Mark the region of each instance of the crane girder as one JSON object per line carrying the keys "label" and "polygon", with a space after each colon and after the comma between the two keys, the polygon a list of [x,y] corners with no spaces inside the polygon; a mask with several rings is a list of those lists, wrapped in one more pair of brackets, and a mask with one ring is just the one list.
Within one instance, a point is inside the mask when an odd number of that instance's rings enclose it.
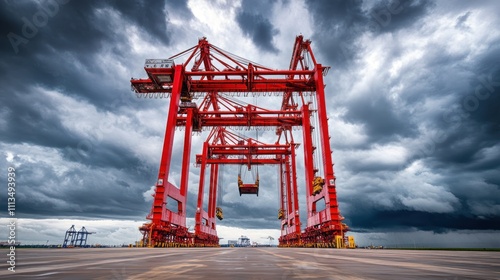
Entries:
{"label": "crane girder", "polygon": [[[284,71],[280,74],[283,78],[274,77],[262,78],[266,76],[278,76],[276,75],[270,75],[269,71],[258,71],[254,74],[260,74],[259,78],[249,77],[247,73],[243,72],[239,74],[234,71],[224,71],[222,76],[220,72],[214,72],[213,76],[210,80],[204,76],[200,77],[198,73],[188,72],[184,73],[187,79],[185,83],[189,88],[191,93],[216,91],[221,92],[267,92],[296,91],[316,91],[316,86],[311,76],[314,71]],[[131,80],[132,88],[138,93],[171,93],[172,82],[159,82],[157,78],[159,76],[171,75],[174,73],[168,69],[157,69],[165,71],[150,72],[156,69],[146,68],[146,72],[156,79],[141,79]],[[305,77],[291,79],[287,78],[288,75],[299,75]],[[220,79],[214,79],[214,77],[223,77]],[[193,77],[198,77],[201,79],[193,79]],[[239,78],[232,78],[236,76]]]}
{"label": "crane girder", "polygon": [[[205,127],[217,127],[221,126],[232,127],[294,127],[302,125],[301,111],[289,111],[267,112],[244,111],[238,112],[221,112],[209,111],[203,112],[197,111],[193,117],[197,123],[197,127],[193,130],[198,131]],[[177,117],[176,126],[185,126],[187,121],[187,116],[183,115]],[[285,116],[278,116],[281,114],[288,114]]]}

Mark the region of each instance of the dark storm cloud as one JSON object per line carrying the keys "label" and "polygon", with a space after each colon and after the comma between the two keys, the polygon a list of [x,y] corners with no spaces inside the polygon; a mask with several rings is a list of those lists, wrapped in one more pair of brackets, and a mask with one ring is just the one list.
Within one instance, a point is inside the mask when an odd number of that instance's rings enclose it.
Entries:
{"label": "dark storm cloud", "polygon": [[471,118],[481,123],[486,123],[493,127],[497,127],[500,122],[500,112],[498,109],[500,105],[500,66],[497,61],[500,61],[500,40],[496,40],[490,49],[481,56],[475,68],[475,76],[471,83],[471,87],[467,93],[469,93],[461,100],[462,106],[467,111],[469,111]]}
{"label": "dark storm cloud", "polygon": [[354,228],[358,227],[366,229],[382,229],[395,230],[407,228],[417,228],[421,230],[426,230],[438,233],[446,232],[452,230],[500,230],[500,217],[498,216],[488,219],[479,219],[476,217],[460,213],[451,214],[433,213],[403,210],[404,211],[387,211],[362,208],[350,213],[351,226]]}
{"label": "dark storm cloud", "polygon": [[[38,51],[53,48],[59,51],[74,51],[80,54],[87,54],[94,53],[111,42],[115,43],[118,48],[122,42],[116,40],[117,31],[129,26],[136,26],[143,32],[150,35],[153,40],[159,43],[167,44],[171,41],[168,35],[167,24],[168,16],[164,7],[164,1],[61,1],[50,0],[37,3],[24,1],[9,1],[2,4],[3,31],[6,35],[11,32],[28,39],[29,42],[20,44],[19,51]],[[114,27],[110,16],[115,16],[123,23]],[[116,13],[104,18],[101,16],[108,11]],[[15,48],[11,45],[10,49]]]}
{"label": "dark storm cloud", "polygon": [[350,109],[346,116],[347,121],[363,123],[370,137],[370,142],[376,142],[381,143],[391,141],[398,137],[406,137],[414,135],[415,131],[415,127],[404,118],[404,112],[398,112],[400,108],[398,108],[383,96],[377,96],[375,94],[369,97],[364,96],[363,98],[350,102]]}
{"label": "dark storm cloud", "polygon": [[[427,13],[434,3],[428,1],[421,1],[417,0],[405,1],[378,1],[368,10],[363,9],[364,2],[360,0],[351,1],[333,0],[335,1],[324,0],[322,1],[305,1],[312,14],[313,22],[316,30],[312,40],[319,45],[320,52],[327,58],[334,68],[344,68],[348,66],[351,61],[356,60],[359,47],[357,40],[363,33],[368,31],[376,33],[397,31],[418,23]],[[328,33],[328,37],[323,35]],[[373,2],[366,2],[370,4]]]}
{"label": "dark storm cloud", "polygon": [[255,1],[243,1],[241,9],[236,16],[236,20],[243,33],[251,38],[254,44],[258,47],[266,51],[277,53],[279,52],[273,42],[273,37],[279,33],[279,29],[275,28],[268,18],[264,16],[269,12],[270,3],[261,5],[256,3]]}
{"label": "dark storm cloud", "polygon": [[[0,69],[3,73],[0,79],[5,86],[0,97],[2,110],[7,111],[8,123],[7,131],[1,137],[10,142],[26,142],[54,147],[71,146],[75,148],[77,136],[63,128],[60,121],[64,116],[57,115],[55,106],[62,106],[42,99],[34,91],[34,86],[62,91],[79,99],[84,98],[95,107],[107,110],[116,110],[120,106],[127,105],[127,98],[120,97],[131,92],[118,89],[111,83],[97,83],[93,80],[106,79],[113,80],[113,73],[107,73],[104,67],[106,62],[99,58],[101,51],[111,51],[115,60],[126,61],[129,48],[124,27],[136,26],[144,34],[148,34],[152,42],[163,44],[169,44],[167,25],[168,16],[164,8],[164,1],[118,1],[114,2],[90,1],[42,1],[38,3],[25,1],[3,1],[1,10],[2,34],[9,40],[2,40]],[[141,106],[140,101],[133,106]]]}
{"label": "dark storm cloud", "polygon": [[50,147],[62,148],[68,146],[75,146],[81,139],[67,130],[61,122],[60,116],[57,115],[51,103],[41,100],[32,94],[26,94],[26,96],[9,96],[1,95],[0,100],[9,99],[10,106],[2,108],[7,112],[4,118],[6,124],[5,133],[0,134],[0,141],[13,144],[21,142]]}
{"label": "dark storm cloud", "polygon": [[478,168],[482,167],[487,169],[498,167],[498,162],[489,161],[490,167],[483,162],[480,163],[481,155],[485,149],[491,149],[497,145],[500,134],[499,124],[500,120],[500,113],[498,109],[500,105],[500,69],[492,60],[500,60],[500,42],[497,41],[496,46],[482,55],[474,64],[472,68],[473,73],[469,80],[468,87],[457,92],[449,106],[437,115],[433,122],[438,128],[437,136],[428,142],[427,147],[423,149],[425,155],[432,157],[436,166],[461,166],[465,168]]}
{"label": "dark storm cloud", "polygon": [[307,6],[312,15],[313,24],[316,30],[312,39],[322,55],[327,58],[334,68],[345,67],[347,62],[355,58],[357,50],[356,40],[364,29],[368,19],[361,7],[362,1],[323,0],[325,1],[306,1]]}
{"label": "dark storm cloud", "polygon": [[78,144],[70,147],[76,147],[75,149],[71,149],[67,146],[62,152],[63,155],[67,160],[81,163],[98,168],[104,168],[111,167],[119,169],[136,168],[141,166],[142,162],[136,156],[132,155],[128,149],[120,147],[115,144],[94,142],[89,140],[88,141],[82,140]]}
{"label": "dark storm cloud", "polygon": [[[358,179],[358,190],[347,191],[348,196],[343,195],[340,204],[346,206],[343,213],[346,217],[348,223],[354,231],[368,229],[373,230],[414,228],[420,230],[428,230],[438,232],[453,230],[498,230],[500,213],[498,208],[500,193],[498,186],[499,177],[494,170],[477,172],[465,169],[453,170],[440,168],[439,174],[443,177],[434,183],[448,186],[444,188],[430,187],[427,182],[422,182],[416,177],[404,177],[404,180],[398,180],[398,172],[388,171],[368,172],[373,179],[363,183]],[[363,173],[356,176],[363,177]],[[388,181],[383,178],[390,178]]]}
{"label": "dark storm cloud", "polygon": [[[479,6],[456,7],[454,11],[438,11],[435,2],[426,1],[306,1],[315,27],[313,47],[336,72],[334,80],[347,80],[359,87],[352,97],[350,87],[342,87],[329,102],[342,105],[330,108],[345,110],[342,121],[362,127],[365,140],[361,143],[333,143],[333,148],[347,157],[339,160],[346,166],[340,170],[349,174],[338,173],[340,187],[339,198],[343,211],[353,230],[407,227],[438,232],[450,230],[498,230],[498,223],[500,199],[499,187],[500,149],[497,142],[500,137],[500,109],[499,40],[494,38],[481,52],[473,54],[465,45],[463,51],[452,51],[449,42],[434,42],[418,47],[423,57],[403,63],[398,72],[388,73],[402,56],[412,51],[402,46],[418,37],[426,40],[426,25],[447,13],[456,22],[451,26],[460,32],[473,32],[472,18]],[[375,79],[364,80],[366,69],[358,68],[357,62],[367,59],[359,54],[369,54],[384,45],[382,56],[372,58],[378,72]],[[389,160],[396,155],[375,153],[380,159],[376,161],[358,155],[371,155],[385,145],[401,145],[409,153],[406,160]],[[382,38],[391,38],[388,44],[361,45],[363,36],[372,36],[368,43],[373,43]],[[393,90],[405,84],[409,85],[394,99]],[[435,100],[446,100],[437,108],[431,108]],[[429,174],[433,178],[421,179],[422,174]],[[371,60],[361,66],[371,66]],[[360,83],[363,90],[358,92]]]}
{"label": "dark storm cloud", "polygon": [[390,0],[388,1],[380,1],[375,4],[368,13],[370,17],[369,27],[371,31],[378,33],[379,32],[394,32],[398,30],[410,27],[413,25],[420,24],[420,22],[429,11],[435,5],[434,2],[426,0]]}
{"label": "dark storm cloud", "polygon": [[[443,132],[443,140],[439,139],[429,151],[429,156],[435,161],[433,165],[437,167],[455,167],[472,168],[478,164],[484,149],[492,148],[498,144],[498,139],[500,132],[496,129],[486,124],[482,124],[471,121],[464,121],[464,123]],[[495,167],[494,161],[493,164],[491,167]],[[489,151],[491,153],[496,151]],[[487,166],[482,166],[486,168]]]}
{"label": "dark storm cloud", "polygon": [[170,0],[165,2],[165,3],[167,7],[167,13],[171,13],[174,14],[179,15],[186,19],[189,19],[193,17],[193,15],[191,11],[187,5],[189,1],[179,0]]}
{"label": "dark storm cloud", "polygon": [[[2,48],[2,72],[7,74],[2,78],[10,80],[17,80],[21,77],[47,87],[63,89],[68,93],[80,96],[85,96],[98,106],[105,106],[110,104],[114,97],[101,92],[108,90],[86,81],[84,77],[86,73],[106,76],[112,74],[104,72],[103,67],[105,63],[99,56],[101,51],[110,52],[115,60],[126,63],[128,53],[130,49],[126,28],[134,26],[138,28],[141,33],[149,38],[151,43],[168,45],[170,41],[167,25],[168,15],[164,7],[164,1],[118,1],[114,2],[92,1],[71,1],[65,4],[59,4],[55,1],[43,1],[39,3],[14,1],[2,3],[2,34],[8,35],[9,40],[3,41]],[[9,65],[17,65],[15,69],[5,68]],[[27,83],[20,83],[21,87]]]}
{"label": "dark storm cloud", "polygon": [[27,187],[30,191],[24,190],[17,193],[17,207],[23,211],[19,211],[19,217],[33,217],[42,218],[48,216],[58,218],[84,216],[88,218],[94,217],[107,218],[129,218],[134,219],[141,218],[149,209],[150,205],[145,203],[142,195],[143,183],[140,179],[145,177],[141,170],[131,168],[124,170],[95,167],[85,168],[69,168],[65,171],[58,171],[66,168],[54,162],[50,164],[44,161],[29,162],[15,156],[14,161],[19,163],[16,174],[18,184]]}
{"label": "dark storm cloud", "polygon": [[[19,206],[26,217],[60,216],[113,217],[143,217],[151,205],[145,202],[142,193],[149,188],[143,183],[151,180],[155,169],[137,157],[137,153],[118,143],[109,142],[109,137],[119,123],[121,114],[131,115],[131,111],[150,106],[145,102],[137,102],[130,91],[128,80],[118,81],[121,77],[111,71],[113,64],[127,68],[134,56],[131,52],[129,28],[136,28],[142,39],[151,44],[169,45],[171,41],[169,35],[168,14],[179,9],[186,17],[191,15],[184,2],[169,2],[170,11],[166,10],[164,1],[1,1],[0,6],[0,22],[2,38],[0,49],[0,81],[3,85],[0,96],[0,109],[4,118],[0,136],[5,151],[23,155],[25,151],[16,149],[17,145],[25,144],[29,147],[47,148],[46,152],[60,156],[62,161],[47,165],[42,157],[28,160],[24,157],[15,157],[14,161],[22,166],[19,171],[24,189],[18,193],[20,197]],[[86,124],[68,124],[69,113],[76,117],[82,109],[80,105],[92,110],[84,115]],[[91,125],[95,128],[89,133],[81,129],[81,125]],[[66,164],[67,168],[62,174],[56,171]],[[115,116],[114,124],[106,118]],[[94,118],[105,115],[106,119]],[[139,121],[132,117],[129,121]]]}
{"label": "dark storm cloud", "polygon": [[[168,17],[168,13],[165,9],[165,1],[161,0],[151,1],[147,0],[133,1],[125,1],[115,0],[114,2],[110,2],[110,7],[115,8],[125,20],[130,20],[131,23],[139,27],[142,31],[150,34],[153,40],[161,44],[168,45],[171,39],[168,35],[168,28],[167,23]],[[186,5],[176,1],[173,7],[180,7],[185,14]]]}
{"label": "dark storm cloud", "polygon": [[[490,61],[483,61],[479,60],[477,70],[471,80],[470,87],[456,97],[453,103],[442,113],[445,117],[434,121],[439,125],[438,136],[428,141],[421,155],[425,158],[424,162],[443,176],[442,183],[448,185],[451,191],[460,201],[460,206],[454,214],[458,217],[454,220],[456,224],[449,222],[448,227],[463,229],[469,227],[477,229],[497,229],[500,203],[500,175],[498,171],[500,167],[500,150],[498,139],[500,139],[500,116],[498,110],[500,106],[500,77],[498,68],[491,65]],[[494,51],[485,57],[498,58],[498,51]]]}

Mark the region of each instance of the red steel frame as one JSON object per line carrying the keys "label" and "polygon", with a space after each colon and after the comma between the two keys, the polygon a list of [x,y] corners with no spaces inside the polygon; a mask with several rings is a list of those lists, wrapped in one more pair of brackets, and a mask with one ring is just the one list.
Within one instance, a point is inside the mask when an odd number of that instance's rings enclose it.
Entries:
{"label": "red steel frame", "polygon": [[[151,213],[146,217],[152,221],[140,227],[145,245],[153,247],[176,246],[218,246],[215,215],[219,169],[220,164],[246,165],[249,169],[255,165],[274,164],[280,167],[280,205],[284,212],[281,223],[280,246],[305,246],[344,247],[344,239],[347,226],[342,223],[337,201],[335,181],[328,130],[326,104],[323,79],[329,68],[316,63],[309,41],[297,35],[288,70],[274,70],[245,60],[208,43],[207,38],[201,38],[197,45],[170,58],[169,63],[149,64],[145,68],[149,79],[131,79],[132,88],[138,95],[167,94],[170,98],[163,148]],[[196,163],[200,170],[194,233],[189,232],[186,226],[186,209],[192,134],[207,128],[211,129],[200,155],[196,155]],[[299,145],[294,142],[292,131],[294,127],[302,127],[303,142],[307,215],[307,226],[302,232],[300,223],[296,157],[296,150]],[[169,172],[171,164],[174,134],[176,126],[185,127],[181,168],[181,177],[179,189],[169,182]],[[229,127],[274,127],[278,138],[274,144],[264,143],[251,138],[244,138],[230,131]],[[254,95],[258,93],[282,96],[281,108],[272,110],[250,104],[243,104],[228,97],[232,95]],[[205,190],[205,177],[209,166],[208,210],[202,209]],[[315,191],[313,181],[318,177],[325,181],[321,191]],[[166,208],[168,198],[177,201],[178,211]],[[184,64],[174,65],[172,60],[184,55],[189,55]],[[316,108],[311,108],[311,103],[304,100],[307,93],[316,99]],[[313,127],[311,117],[316,112],[319,127]],[[204,97],[198,105],[192,101],[195,95]],[[321,159],[315,161],[317,146],[321,152]],[[317,142],[312,136],[317,128],[319,136]],[[191,72],[185,69],[192,62]],[[322,210],[318,210],[318,203],[322,204]],[[302,101],[300,107],[296,99]]]}

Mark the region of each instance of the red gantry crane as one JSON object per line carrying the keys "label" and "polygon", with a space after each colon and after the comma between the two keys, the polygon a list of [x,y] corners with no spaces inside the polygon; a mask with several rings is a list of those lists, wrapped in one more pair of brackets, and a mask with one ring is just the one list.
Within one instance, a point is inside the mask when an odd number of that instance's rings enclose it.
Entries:
{"label": "red gantry crane", "polygon": [[[216,217],[222,219],[222,208],[216,207],[220,165],[240,165],[250,170],[261,165],[278,165],[280,208],[277,213],[282,225],[279,246],[330,247],[343,248],[354,242],[344,234],[349,229],[343,222],[338,207],[334,173],[331,152],[323,77],[330,69],[316,62],[310,42],[297,35],[288,70],[274,70],[234,55],[211,44],[204,38],[200,38],[197,45],[167,59],[147,59],[144,67],[148,79],[131,79],[131,85],[137,96],[162,97],[170,98],[163,148],[152,208],[147,218],[152,221],[140,227],[143,237],[143,245],[151,247],[190,246],[219,246],[216,228]],[[196,156],[196,164],[200,171],[194,233],[188,231],[186,224],[186,205],[189,180],[192,134],[209,129],[208,136],[202,147],[202,152]],[[172,160],[173,144],[176,127],[184,127],[183,149],[179,188],[169,181]],[[235,133],[235,129],[255,129],[264,127],[275,130],[276,142],[267,143]],[[297,129],[301,130],[305,182],[298,183],[296,156],[300,144],[293,139]],[[303,232],[300,228],[298,186],[305,188],[307,213],[307,224]],[[259,194],[259,173],[254,182],[244,183],[240,173],[237,178],[239,194]],[[260,106],[239,101],[236,97],[273,97],[274,101]],[[208,171],[208,207],[204,210],[205,178]],[[166,205],[168,200],[177,202],[177,209],[168,209]],[[183,64],[175,64],[174,60],[187,56]]]}

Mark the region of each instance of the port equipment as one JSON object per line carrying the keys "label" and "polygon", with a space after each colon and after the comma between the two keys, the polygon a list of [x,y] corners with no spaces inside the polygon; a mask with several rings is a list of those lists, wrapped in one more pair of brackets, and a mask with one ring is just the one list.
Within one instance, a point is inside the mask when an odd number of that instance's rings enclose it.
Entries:
{"label": "port equipment", "polygon": [[75,242],[75,247],[86,247],[87,245],[87,240],[89,235],[97,233],[95,232],[88,232],[86,228],[84,226],[77,232]]}
{"label": "port equipment", "polygon": [[[131,87],[138,97],[169,97],[167,120],[162,153],[151,212],[146,218],[151,221],[139,227],[143,237],[142,244],[152,247],[189,246],[219,246],[217,234],[215,217],[222,219],[222,209],[216,207],[220,166],[235,165],[251,170],[261,165],[277,165],[279,172],[279,204],[278,217],[281,221],[281,235],[278,246],[329,247],[343,248],[350,243],[344,233],[350,229],[342,221],[338,206],[326,107],[325,87],[323,79],[330,68],[317,63],[309,41],[300,36],[296,36],[288,69],[280,70],[269,68],[235,55],[209,43],[206,38],[200,38],[197,45],[167,59],[147,59],[144,68],[148,77],[143,79],[131,78]],[[205,132],[207,137],[203,143],[201,153],[196,155],[195,164],[200,170],[194,232],[190,232],[186,226],[186,208],[190,169],[191,147],[193,134]],[[179,187],[170,182],[174,137],[177,132],[184,135]],[[276,140],[268,144],[234,131],[262,129],[274,129]],[[240,173],[237,180],[240,194],[259,194],[259,174],[253,183],[245,184]],[[307,223],[302,231],[299,213],[298,188],[305,188],[307,213]],[[296,155],[299,151],[303,153],[303,182],[298,182]],[[263,105],[239,101],[236,97],[252,97]],[[204,208],[205,181],[208,181],[208,208]],[[177,201],[177,209],[167,209],[167,200]],[[265,100],[272,97],[272,103]]]}
{"label": "port equipment", "polygon": [[223,211],[221,207],[216,207],[216,215],[219,220],[223,220],[224,216],[223,215]]}
{"label": "port equipment", "polygon": [[251,244],[250,240],[247,236],[241,235],[240,239],[239,237],[238,240],[237,245],[235,246],[240,247],[247,247],[251,246]]}
{"label": "port equipment", "polygon": [[77,232],[73,224],[66,232],[62,247],[65,248],[70,247],[74,247],[76,238],[77,236]]}
{"label": "port equipment", "polygon": [[86,247],[87,243],[88,235],[93,234],[97,233],[95,232],[88,232],[86,228],[84,226],[78,231],[77,232],[74,225],[72,225],[66,232],[62,247],[64,248],[81,247]]}
{"label": "port equipment", "polygon": [[257,175],[255,181],[255,183],[251,184],[244,184],[241,177],[243,166],[244,165],[240,165],[240,173],[239,171],[237,182],[240,196],[243,194],[256,194],[258,197],[259,189],[259,179],[258,168],[257,171]]}

